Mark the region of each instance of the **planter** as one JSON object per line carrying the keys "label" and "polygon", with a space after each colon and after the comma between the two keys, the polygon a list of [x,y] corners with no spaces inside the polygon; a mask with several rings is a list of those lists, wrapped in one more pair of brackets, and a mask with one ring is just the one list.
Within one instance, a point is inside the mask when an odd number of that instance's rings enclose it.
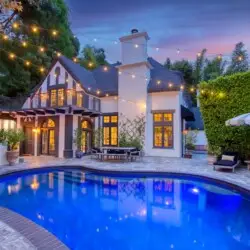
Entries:
{"label": "planter", "polygon": [[216,162],[217,158],[215,155],[209,155],[208,153],[207,160],[209,165],[213,165],[214,162]]}
{"label": "planter", "polygon": [[192,158],[192,154],[190,154],[186,153],[185,155],[184,153],[184,158],[191,159]]}
{"label": "planter", "polygon": [[82,158],[83,156],[83,152],[79,150],[78,149],[75,153],[75,157],[78,158]]}
{"label": "planter", "polygon": [[8,151],[6,152],[7,160],[11,166],[15,165],[16,162],[19,156],[19,151],[17,150],[15,151]]}

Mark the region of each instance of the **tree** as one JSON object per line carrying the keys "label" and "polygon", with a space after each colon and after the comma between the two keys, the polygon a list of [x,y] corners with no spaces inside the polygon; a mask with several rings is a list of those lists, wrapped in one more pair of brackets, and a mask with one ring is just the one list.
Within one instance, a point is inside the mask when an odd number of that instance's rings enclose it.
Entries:
{"label": "tree", "polygon": [[202,51],[197,54],[196,60],[194,64],[193,79],[194,77],[194,85],[198,85],[201,81],[203,77],[203,70],[205,62],[205,55],[207,50],[205,49],[202,50]]}
{"label": "tree", "polygon": [[239,72],[244,72],[248,71],[249,67],[248,60],[248,55],[247,51],[243,42],[240,42],[235,45],[235,48],[232,54],[231,63],[228,68],[227,73],[228,74],[233,74]]}
{"label": "tree", "polygon": [[107,65],[106,57],[104,49],[95,47],[93,46],[87,45],[82,49],[79,59],[80,64],[87,69],[93,70],[94,69],[101,65]]}
{"label": "tree", "polygon": [[[34,5],[31,0],[22,0],[22,11],[15,16],[15,21],[20,24],[17,30],[11,26],[6,30],[11,38],[3,43],[0,43],[0,47],[6,51],[0,50],[0,76],[0,86],[1,94],[8,96],[14,96],[26,94],[40,81],[42,75],[37,66],[48,68],[56,54],[55,52],[58,51],[70,58],[78,55],[79,47],[80,47],[78,39],[74,37],[69,25],[68,16],[68,9],[63,0],[40,0],[40,6]],[[8,56],[5,51],[13,52],[17,57],[13,60],[9,60]],[[32,33],[31,29],[32,25],[36,25],[38,27],[42,27],[36,33]],[[26,67],[23,61],[17,58],[19,57],[32,63],[31,67]],[[28,43],[27,48],[23,48],[21,44],[22,40]],[[46,49],[45,53],[42,53],[37,50],[42,46]],[[58,34],[56,37],[51,34],[52,30],[56,30]]]}
{"label": "tree", "polygon": [[219,56],[211,60],[206,59],[205,61],[205,65],[203,71],[203,80],[206,81],[212,80],[217,78],[218,77],[223,75],[225,70],[226,62],[227,61],[221,60],[223,59]]}

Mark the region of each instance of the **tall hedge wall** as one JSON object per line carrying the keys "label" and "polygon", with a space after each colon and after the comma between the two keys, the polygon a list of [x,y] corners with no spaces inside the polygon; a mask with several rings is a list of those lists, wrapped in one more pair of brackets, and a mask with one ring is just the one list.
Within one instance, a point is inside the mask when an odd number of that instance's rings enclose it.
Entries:
{"label": "tall hedge wall", "polygon": [[241,156],[250,158],[250,126],[230,127],[225,126],[225,121],[238,115],[245,113],[250,113],[250,72],[246,72],[224,77],[220,77],[215,80],[201,83],[200,86],[200,93],[199,97],[202,115],[204,120],[205,132],[208,139],[209,148],[215,151],[219,148],[223,150],[231,150],[240,152]]}

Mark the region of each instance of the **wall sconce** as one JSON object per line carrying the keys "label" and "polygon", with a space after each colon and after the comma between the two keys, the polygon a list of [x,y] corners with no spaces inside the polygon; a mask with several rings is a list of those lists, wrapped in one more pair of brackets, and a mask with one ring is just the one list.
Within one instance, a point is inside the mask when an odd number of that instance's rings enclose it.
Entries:
{"label": "wall sconce", "polygon": [[36,128],[32,129],[33,132],[36,133],[40,133],[40,128]]}

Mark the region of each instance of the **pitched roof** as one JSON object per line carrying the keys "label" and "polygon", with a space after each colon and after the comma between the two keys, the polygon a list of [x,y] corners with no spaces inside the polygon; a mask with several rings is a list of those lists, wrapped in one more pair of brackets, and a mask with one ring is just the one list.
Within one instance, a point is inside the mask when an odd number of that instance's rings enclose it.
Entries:
{"label": "pitched roof", "polygon": [[[100,66],[91,72],[80,65],[75,63],[71,60],[65,57],[66,56],[62,56],[57,59],[65,68],[72,76],[77,82],[81,83],[86,92],[93,94],[98,90],[101,90],[101,96],[106,94],[104,93],[108,93],[111,95],[118,95],[118,69],[115,67],[122,64],[118,63],[107,66],[109,70],[104,71],[104,66]],[[148,87],[148,92],[154,92],[175,90],[179,90],[180,85],[184,83],[184,81],[181,73],[177,71],[172,71],[167,69],[161,64],[149,56],[148,62],[152,67],[150,74],[151,78]],[[43,82],[45,78],[44,78],[39,85],[34,88],[33,93],[39,89]],[[172,83],[174,85],[171,89],[168,87],[168,83]],[[54,66],[57,61],[54,61],[50,69]],[[157,84],[158,80],[162,82],[162,84]]]}

